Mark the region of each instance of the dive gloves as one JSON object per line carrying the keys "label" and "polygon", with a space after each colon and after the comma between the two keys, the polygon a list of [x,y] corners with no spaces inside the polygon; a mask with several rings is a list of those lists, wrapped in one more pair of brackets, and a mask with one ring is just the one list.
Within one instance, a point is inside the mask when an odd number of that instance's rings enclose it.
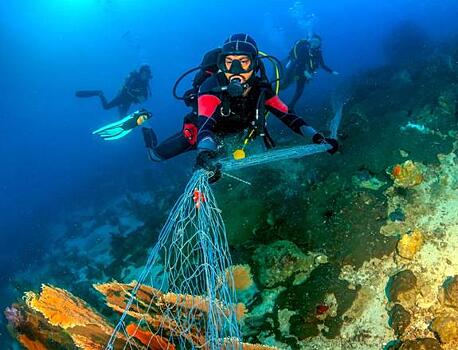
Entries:
{"label": "dive gloves", "polygon": [[327,152],[331,154],[335,154],[338,150],[339,149],[339,145],[336,139],[332,138],[328,138],[319,133],[316,133],[312,138],[312,142],[316,144],[327,144],[331,146],[331,147]]}

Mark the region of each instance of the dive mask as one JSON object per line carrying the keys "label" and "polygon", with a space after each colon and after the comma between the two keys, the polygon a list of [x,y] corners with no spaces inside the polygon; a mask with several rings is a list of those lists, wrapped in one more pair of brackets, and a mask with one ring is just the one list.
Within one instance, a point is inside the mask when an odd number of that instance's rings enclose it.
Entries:
{"label": "dive mask", "polygon": [[218,68],[225,73],[227,73],[237,75],[241,74],[248,73],[254,70],[255,66],[255,60],[251,55],[247,55],[250,61],[250,64],[246,67],[244,68],[242,63],[241,60],[235,59],[230,63],[230,67],[228,69],[226,65],[226,60],[227,54],[223,55],[220,55],[218,59]]}

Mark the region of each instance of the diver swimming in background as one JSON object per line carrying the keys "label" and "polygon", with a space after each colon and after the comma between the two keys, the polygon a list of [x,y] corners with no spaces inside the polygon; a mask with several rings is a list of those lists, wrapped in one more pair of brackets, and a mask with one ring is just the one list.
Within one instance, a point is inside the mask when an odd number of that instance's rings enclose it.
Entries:
{"label": "diver swimming in background", "polygon": [[217,63],[218,71],[208,76],[198,90],[197,105],[197,117],[184,124],[182,131],[158,145],[154,133],[151,129],[144,129],[145,142],[152,160],[157,161],[166,160],[191,150],[197,150],[196,168],[203,168],[215,172],[214,181],[221,175],[216,162],[222,139],[226,136],[247,133],[247,137],[262,136],[267,147],[274,147],[273,142],[266,129],[265,116],[268,111],[272,113],[291,129],[298,134],[305,137],[310,137],[313,143],[329,143],[332,147],[328,153],[335,153],[338,148],[337,140],[325,137],[310,126],[301,117],[289,112],[288,108],[275,93],[266,77],[264,66],[260,60],[259,52],[255,41],[248,34],[236,34],[230,36],[224,43],[217,57]]}
{"label": "diver swimming in background", "polygon": [[132,104],[145,102],[151,94],[149,83],[152,77],[150,65],[144,64],[140,66],[139,71],[132,71],[127,77],[123,85],[117,95],[110,101],[108,101],[101,90],[88,90],[76,91],[76,97],[85,98],[98,96],[104,109],[108,110],[118,106],[119,116],[124,118]]}
{"label": "diver swimming in background", "polygon": [[321,48],[322,40],[317,34],[315,34],[309,39],[301,39],[296,42],[290,52],[285,67],[285,76],[282,82],[281,89],[285,89],[290,86],[293,81],[296,81],[296,87],[294,95],[289,105],[290,110],[294,110],[296,104],[302,95],[306,84],[310,82],[316,72],[320,68],[324,69],[325,71],[334,75],[338,75],[339,73],[328,67],[324,61]]}

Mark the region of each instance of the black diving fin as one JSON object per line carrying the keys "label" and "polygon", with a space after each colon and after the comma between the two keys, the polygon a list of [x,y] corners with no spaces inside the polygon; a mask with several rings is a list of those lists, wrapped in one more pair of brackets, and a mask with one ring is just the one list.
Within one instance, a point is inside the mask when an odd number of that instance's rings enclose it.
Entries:
{"label": "black diving fin", "polygon": [[92,97],[96,96],[100,96],[102,93],[102,91],[98,90],[80,90],[75,92],[75,96],[81,98]]}

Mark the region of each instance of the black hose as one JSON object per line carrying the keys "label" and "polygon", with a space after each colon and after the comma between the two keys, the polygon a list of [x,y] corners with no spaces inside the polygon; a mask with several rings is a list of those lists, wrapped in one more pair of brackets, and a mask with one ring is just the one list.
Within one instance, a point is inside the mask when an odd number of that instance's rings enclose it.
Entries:
{"label": "black hose", "polygon": [[177,91],[176,91],[178,86],[183,79],[188,75],[193,72],[198,70],[202,68],[201,66],[197,66],[183,73],[176,81],[173,87],[173,97],[179,100],[183,100],[185,99],[184,96],[178,96]]}

